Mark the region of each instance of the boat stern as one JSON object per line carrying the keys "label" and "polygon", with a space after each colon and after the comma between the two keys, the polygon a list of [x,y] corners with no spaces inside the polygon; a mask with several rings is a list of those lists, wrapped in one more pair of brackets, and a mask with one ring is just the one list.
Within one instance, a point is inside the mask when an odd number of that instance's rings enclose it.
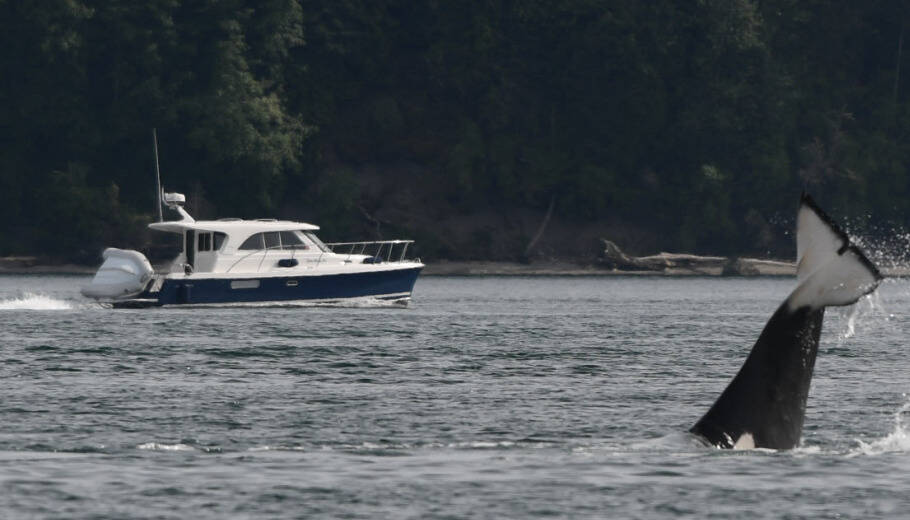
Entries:
{"label": "boat stern", "polygon": [[89,284],[81,288],[81,292],[84,296],[99,300],[116,300],[133,298],[143,293],[153,278],[154,270],[146,257],[137,251],[108,248],[102,254],[104,261]]}

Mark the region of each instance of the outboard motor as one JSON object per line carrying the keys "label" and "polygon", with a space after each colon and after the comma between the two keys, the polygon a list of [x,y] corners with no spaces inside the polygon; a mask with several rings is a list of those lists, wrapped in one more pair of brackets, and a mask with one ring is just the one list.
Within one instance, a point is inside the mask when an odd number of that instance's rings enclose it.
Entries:
{"label": "outboard motor", "polygon": [[143,291],[154,274],[154,270],[145,256],[137,251],[133,250],[123,250],[115,248],[106,248],[103,253],[104,261],[89,285],[82,288],[81,293],[87,297],[99,299],[117,299],[133,297],[139,294]]}

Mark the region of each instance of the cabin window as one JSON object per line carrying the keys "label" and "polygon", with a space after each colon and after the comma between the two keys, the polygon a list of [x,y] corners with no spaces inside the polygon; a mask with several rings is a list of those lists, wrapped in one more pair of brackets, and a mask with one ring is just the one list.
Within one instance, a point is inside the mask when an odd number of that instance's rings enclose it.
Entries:
{"label": "cabin window", "polygon": [[265,245],[266,249],[280,249],[281,245],[278,232],[268,232],[264,233]]}
{"label": "cabin window", "polygon": [[215,251],[219,251],[224,243],[226,238],[226,234],[222,232],[215,232],[213,239],[214,240],[213,244],[213,248]]}
{"label": "cabin window", "polygon": [[264,248],[263,241],[263,233],[256,233],[244,241],[238,249],[245,250],[258,250]]}
{"label": "cabin window", "polygon": [[[240,250],[281,249],[307,249],[308,247],[302,239],[294,231],[283,231],[279,232],[271,232],[257,233],[251,236],[244,241],[239,248]],[[225,240],[216,233],[215,239],[216,249],[220,249],[221,241]]]}
{"label": "cabin window", "polygon": [[199,233],[198,236],[198,242],[197,251],[203,252],[204,251],[211,251],[212,247],[212,233]]}
{"label": "cabin window", "polygon": [[309,249],[294,231],[280,231],[280,237],[282,245],[282,249],[290,250],[297,249]]}

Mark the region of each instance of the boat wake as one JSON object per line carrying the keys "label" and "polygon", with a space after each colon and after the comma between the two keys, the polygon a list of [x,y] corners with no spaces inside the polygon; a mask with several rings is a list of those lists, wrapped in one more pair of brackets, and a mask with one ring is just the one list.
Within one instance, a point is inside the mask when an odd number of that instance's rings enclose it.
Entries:
{"label": "boat wake", "polygon": [[340,300],[302,300],[280,301],[246,302],[219,303],[205,304],[183,304],[176,306],[164,306],[168,308],[180,307],[207,308],[404,308],[408,306],[411,298],[387,299],[372,297],[363,297]]}
{"label": "boat wake", "polygon": [[53,297],[46,295],[27,292],[18,297],[4,299],[0,300],[0,310],[72,310],[85,307],[75,302]]}

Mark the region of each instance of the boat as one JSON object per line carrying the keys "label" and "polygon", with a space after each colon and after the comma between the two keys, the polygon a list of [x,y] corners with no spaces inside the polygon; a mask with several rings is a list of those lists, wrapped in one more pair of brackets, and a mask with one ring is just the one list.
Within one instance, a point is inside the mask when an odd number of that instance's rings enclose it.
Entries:
{"label": "boat", "polygon": [[[183,249],[168,267],[156,273],[146,256],[137,251],[109,248],[103,252],[103,262],[88,286],[81,288],[82,295],[119,308],[183,305],[236,305],[314,303],[335,303],[361,300],[380,301],[407,305],[419,274],[424,266],[419,259],[406,259],[406,253],[413,240],[393,240],[333,243],[323,243],[315,234],[320,228],[309,223],[271,219],[246,220],[233,218],[196,221],[184,208],[185,196],[179,193],[165,193],[159,188],[159,221],[148,224],[151,230],[180,235]],[[162,220],[162,205],[174,211],[181,217],[176,220]]]}

